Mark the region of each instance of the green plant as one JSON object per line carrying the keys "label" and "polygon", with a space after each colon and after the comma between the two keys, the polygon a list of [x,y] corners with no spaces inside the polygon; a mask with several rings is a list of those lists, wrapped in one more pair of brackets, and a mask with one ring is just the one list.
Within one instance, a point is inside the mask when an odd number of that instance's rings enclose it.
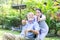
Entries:
{"label": "green plant", "polygon": [[[26,4],[27,8],[26,6],[26,9],[22,10],[24,9],[22,9],[20,14],[20,10],[12,9],[11,6],[12,0],[9,0],[8,3],[8,5],[4,4],[0,7],[1,11],[0,9],[0,24],[7,25],[9,26],[7,27],[12,26],[18,26],[20,23],[21,18],[22,19],[26,19],[25,18],[28,12],[34,12],[35,14],[34,8],[39,8],[43,11],[41,12],[45,14],[47,19],[46,20],[47,23],[50,28],[52,28],[52,24],[54,29],[55,27],[55,25],[56,21],[54,17],[55,17],[55,14],[57,11],[58,10],[57,7],[54,6],[54,1],[50,0],[37,0],[39,1],[35,0],[29,0],[23,1],[23,4]],[[51,13],[52,15],[52,16],[54,19],[53,20],[49,19],[51,18]],[[13,0],[15,1],[13,2],[17,4],[17,0]],[[21,0],[18,0],[18,4],[19,4]]]}

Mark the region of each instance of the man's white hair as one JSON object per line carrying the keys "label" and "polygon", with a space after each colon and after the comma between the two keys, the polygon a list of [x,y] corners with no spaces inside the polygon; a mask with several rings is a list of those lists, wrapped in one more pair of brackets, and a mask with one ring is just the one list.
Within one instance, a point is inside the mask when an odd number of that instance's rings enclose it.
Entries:
{"label": "man's white hair", "polygon": [[[28,20],[33,20],[34,19],[34,13],[33,12],[29,12],[27,15]],[[32,14],[33,16],[31,16]]]}
{"label": "man's white hair", "polygon": [[30,15],[34,15],[34,13],[33,12],[29,12],[27,15],[28,18],[29,16]]}

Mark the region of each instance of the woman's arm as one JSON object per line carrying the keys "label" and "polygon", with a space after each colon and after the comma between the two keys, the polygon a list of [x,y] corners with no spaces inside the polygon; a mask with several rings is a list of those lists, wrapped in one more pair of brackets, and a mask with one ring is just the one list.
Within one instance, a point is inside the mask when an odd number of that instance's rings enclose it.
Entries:
{"label": "woman's arm", "polygon": [[43,14],[41,18],[39,17],[38,16],[38,21],[42,21],[46,20],[46,16],[44,15]]}

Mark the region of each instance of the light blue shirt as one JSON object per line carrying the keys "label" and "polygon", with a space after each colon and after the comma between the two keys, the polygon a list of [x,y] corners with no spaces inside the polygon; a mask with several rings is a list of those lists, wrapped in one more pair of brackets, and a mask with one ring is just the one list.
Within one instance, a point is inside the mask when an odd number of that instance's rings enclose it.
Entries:
{"label": "light blue shirt", "polygon": [[29,38],[34,38],[34,34],[31,32],[29,32],[25,35],[24,31],[27,30],[35,30],[39,31],[40,29],[39,24],[36,22],[29,23],[29,22],[24,26],[23,27],[22,31],[20,35],[25,36]]}

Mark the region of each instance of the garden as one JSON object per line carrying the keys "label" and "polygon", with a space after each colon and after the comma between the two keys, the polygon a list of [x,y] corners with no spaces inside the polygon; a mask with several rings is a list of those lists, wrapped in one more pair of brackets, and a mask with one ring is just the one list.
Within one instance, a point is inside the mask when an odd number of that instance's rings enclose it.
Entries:
{"label": "garden", "polygon": [[[21,28],[22,24],[21,21],[24,19],[26,19],[26,16],[28,12],[34,12],[35,15],[35,9],[38,8],[42,10],[42,12],[46,17],[46,23],[48,24],[49,28],[49,32],[46,38],[44,39],[47,40],[60,40],[60,0],[0,0],[0,40],[2,40],[3,35],[5,32],[14,34],[19,35],[21,31],[20,28],[21,30],[20,26]],[[19,31],[18,29],[14,29],[11,27],[18,28],[19,28]]]}

